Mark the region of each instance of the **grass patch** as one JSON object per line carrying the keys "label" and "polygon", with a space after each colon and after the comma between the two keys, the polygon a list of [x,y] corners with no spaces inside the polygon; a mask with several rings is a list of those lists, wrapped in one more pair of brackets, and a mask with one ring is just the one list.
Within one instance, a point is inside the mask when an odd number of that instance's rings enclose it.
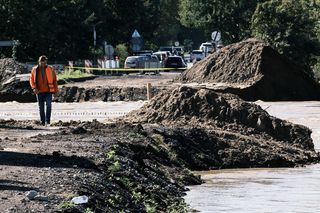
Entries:
{"label": "grass patch", "polygon": [[57,79],[60,80],[64,80],[72,78],[79,78],[93,76],[93,74],[87,73],[86,74],[85,70],[79,70],[69,69],[65,69],[64,72],[57,74]]}
{"label": "grass patch", "polygon": [[61,210],[63,210],[74,207],[75,205],[76,207],[76,204],[70,201],[65,201],[63,202],[58,205],[58,208]]}

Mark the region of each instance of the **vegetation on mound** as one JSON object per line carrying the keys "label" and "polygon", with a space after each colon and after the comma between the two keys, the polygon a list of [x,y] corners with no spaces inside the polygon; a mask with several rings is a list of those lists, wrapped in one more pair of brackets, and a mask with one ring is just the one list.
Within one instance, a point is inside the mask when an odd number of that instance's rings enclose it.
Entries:
{"label": "vegetation on mound", "polygon": [[[77,126],[87,130],[80,133],[75,132],[73,128],[61,134],[59,133],[60,140],[72,140],[77,141],[77,137],[87,140],[91,140],[91,137],[99,137],[99,139],[105,141],[104,150],[97,150],[102,154],[95,161],[100,173],[99,178],[93,178],[90,180],[84,180],[78,192],[79,195],[89,195],[89,204],[80,206],[64,205],[65,209],[59,209],[63,212],[83,212],[87,207],[95,212],[187,212],[188,208],[182,197],[184,194],[186,184],[201,184],[200,177],[194,175],[180,159],[176,158],[169,145],[164,142],[160,134],[153,132],[148,132],[140,126],[122,125],[105,125],[98,122],[90,123],[84,122]],[[55,136],[43,136],[46,137],[57,137]]]}

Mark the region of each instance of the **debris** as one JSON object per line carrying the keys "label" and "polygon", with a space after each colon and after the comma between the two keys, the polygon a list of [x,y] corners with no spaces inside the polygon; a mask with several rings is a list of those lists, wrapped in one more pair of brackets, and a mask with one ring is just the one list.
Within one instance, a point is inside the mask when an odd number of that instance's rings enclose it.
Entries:
{"label": "debris", "polygon": [[87,130],[84,128],[80,126],[81,127],[78,127],[71,129],[71,133],[74,134],[82,134],[87,133]]}
{"label": "debris", "polygon": [[35,198],[38,194],[38,192],[34,190],[30,190],[32,191],[28,191],[26,194],[27,198],[30,200],[34,200]]}
{"label": "debris", "polygon": [[83,195],[83,196],[74,197],[71,201],[72,202],[76,204],[81,204],[88,203],[88,198],[89,200],[88,196]]}

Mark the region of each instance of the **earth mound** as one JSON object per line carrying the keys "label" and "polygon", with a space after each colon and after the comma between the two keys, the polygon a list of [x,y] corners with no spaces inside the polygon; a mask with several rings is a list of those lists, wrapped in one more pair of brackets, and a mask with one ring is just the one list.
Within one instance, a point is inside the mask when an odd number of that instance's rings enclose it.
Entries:
{"label": "earth mound", "polygon": [[[198,89],[187,87],[180,87],[168,92],[164,92],[157,95],[147,104],[142,108],[129,114],[124,120],[129,122],[145,124],[147,126],[151,124],[157,124],[168,130],[167,132],[174,132],[172,137],[185,137],[185,141],[195,140],[191,143],[201,143],[212,148],[211,153],[216,153],[215,162],[220,161],[213,166],[227,165],[231,167],[280,166],[289,166],[288,162],[295,164],[299,162],[311,162],[318,158],[311,137],[311,130],[301,125],[295,125],[289,122],[281,120],[271,116],[265,111],[260,106],[246,102],[234,95],[228,94],[220,94],[208,89]],[[238,159],[238,163],[225,163],[232,161]],[[186,147],[180,145],[176,147]]]}
{"label": "earth mound", "polygon": [[320,100],[320,85],[300,68],[291,62],[268,45],[261,41],[253,38],[244,41],[226,46],[219,51],[210,55],[187,70],[177,79],[183,83],[193,83],[208,84],[213,87],[216,91],[227,92],[239,95],[242,99],[251,101],[258,100],[274,101],[279,100]]}
{"label": "earth mound", "polygon": [[14,60],[15,59],[9,58],[3,58],[5,59],[0,59],[0,82],[1,84],[12,77],[13,77],[17,74],[21,74],[26,73],[25,68]]}
{"label": "earth mound", "polygon": [[23,66],[13,59],[11,58],[5,58],[0,60],[0,101],[3,102],[9,101],[28,102],[29,100],[36,101],[35,97],[32,93],[31,89],[29,85],[29,75],[21,75],[23,74],[27,74],[28,70]]}

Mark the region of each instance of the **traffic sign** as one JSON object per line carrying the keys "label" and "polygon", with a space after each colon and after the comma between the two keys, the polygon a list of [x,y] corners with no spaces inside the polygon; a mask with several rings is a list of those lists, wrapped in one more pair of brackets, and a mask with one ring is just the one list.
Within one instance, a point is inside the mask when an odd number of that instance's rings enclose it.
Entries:
{"label": "traffic sign", "polygon": [[136,29],[132,35],[132,38],[140,38],[141,36],[137,30]]}
{"label": "traffic sign", "polygon": [[211,37],[214,42],[220,41],[221,37],[221,32],[217,31],[213,31],[215,32],[212,32]]}
{"label": "traffic sign", "polygon": [[107,56],[112,56],[114,53],[114,49],[112,45],[106,45],[105,48],[105,52]]}
{"label": "traffic sign", "polygon": [[131,43],[132,45],[132,50],[135,52],[137,52],[141,50],[143,42],[143,38],[142,37],[138,32],[136,29],[132,35]]}

